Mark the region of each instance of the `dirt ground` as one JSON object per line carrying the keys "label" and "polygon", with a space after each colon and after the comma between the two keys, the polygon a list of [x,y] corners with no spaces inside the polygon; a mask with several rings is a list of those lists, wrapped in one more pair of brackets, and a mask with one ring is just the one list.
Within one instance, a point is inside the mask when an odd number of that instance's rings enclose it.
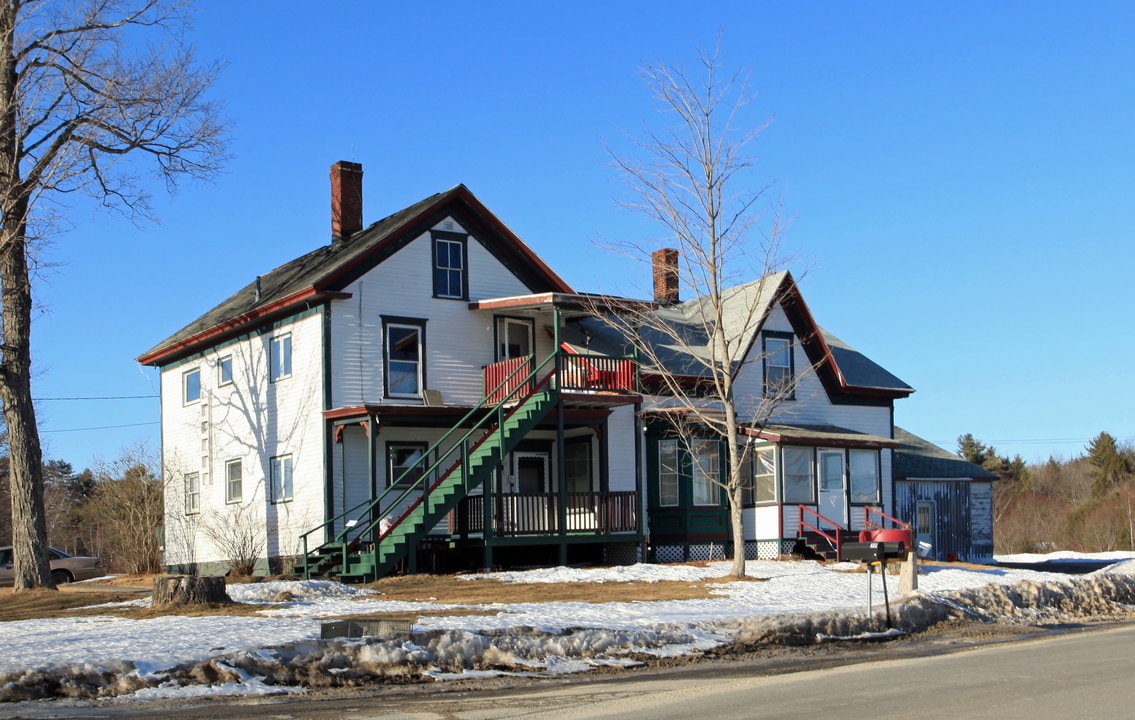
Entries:
{"label": "dirt ground", "polygon": [[[656,601],[707,598],[716,584],[736,581],[730,577],[692,582],[673,581],[600,583],[586,582],[543,584],[504,584],[491,579],[466,580],[456,575],[416,575],[389,577],[364,586],[391,600],[434,602],[440,604],[487,604],[506,600],[511,603],[560,601],[565,602],[596,602]],[[154,608],[89,608],[94,605],[122,602],[150,596],[156,575],[114,577],[101,580],[61,585],[58,591],[38,590],[16,592],[9,588],[0,589],[0,621],[52,618],[112,613],[124,617],[139,619],[169,614],[192,615],[254,615],[261,606],[243,604]],[[228,583],[257,582],[261,578],[232,578]],[[751,582],[761,582],[761,578],[746,578]]]}

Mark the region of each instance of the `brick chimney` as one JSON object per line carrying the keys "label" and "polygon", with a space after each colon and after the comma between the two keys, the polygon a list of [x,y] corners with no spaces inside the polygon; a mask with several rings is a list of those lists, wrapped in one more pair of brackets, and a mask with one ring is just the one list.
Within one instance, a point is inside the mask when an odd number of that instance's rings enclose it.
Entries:
{"label": "brick chimney", "polygon": [[332,242],[344,240],[363,228],[362,201],[362,166],[358,163],[339,161],[332,165],[330,170],[331,186],[331,206]]}
{"label": "brick chimney", "polygon": [[670,305],[679,302],[679,276],[678,267],[679,251],[675,249],[661,249],[652,253],[653,278],[654,286],[654,301],[663,305]]}

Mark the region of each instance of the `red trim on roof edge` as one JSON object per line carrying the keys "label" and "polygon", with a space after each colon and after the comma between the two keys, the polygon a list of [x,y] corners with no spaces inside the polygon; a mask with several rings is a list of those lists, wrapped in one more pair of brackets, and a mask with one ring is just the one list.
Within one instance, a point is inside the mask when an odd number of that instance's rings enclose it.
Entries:
{"label": "red trim on roof edge", "polygon": [[306,302],[349,298],[352,294],[321,291],[311,288],[306,288],[298,292],[206,329],[183,340],[138,357],[137,361],[142,364],[160,366],[195,347],[209,341],[215,341],[221,337],[272,316],[280,314],[293,306]]}
{"label": "red trim on roof edge", "polygon": [[574,290],[542,261],[530,248],[490,211],[462,184],[438,196],[436,200],[423,208],[416,214],[406,219],[399,230],[373,245],[350,262],[315,282],[314,286],[321,290],[334,286],[342,277],[351,275],[360,265],[368,263],[372,256],[403,237],[404,233],[411,229],[428,215],[436,211],[439,207],[449,203],[462,203],[469,208],[471,216],[489,226],[490,230],[502,237],[510,249],[518,255],[520,260],[537,269],[555,288],[554,292],[574,294]]}

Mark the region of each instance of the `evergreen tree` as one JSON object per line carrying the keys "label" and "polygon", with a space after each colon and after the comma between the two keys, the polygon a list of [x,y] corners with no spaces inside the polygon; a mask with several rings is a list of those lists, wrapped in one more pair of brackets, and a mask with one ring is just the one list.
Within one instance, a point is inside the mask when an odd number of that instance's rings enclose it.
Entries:
{"label": "evergreen tree", "polygon": [[1087,448],[1087,457],[1093,469],[1093,495],[1098,498],[1103,496],[1107,491],[1121,483],[1131,471],[1127,458],[1120,450],[1115,437],[1106,432],[1102,432],[1090,442]]}

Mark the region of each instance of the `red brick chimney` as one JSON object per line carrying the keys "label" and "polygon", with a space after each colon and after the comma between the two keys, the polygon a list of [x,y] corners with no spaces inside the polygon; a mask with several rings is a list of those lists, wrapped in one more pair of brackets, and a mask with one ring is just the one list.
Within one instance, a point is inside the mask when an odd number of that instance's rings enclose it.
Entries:
{"label": "red brick chimney", "polygon": [[660,304],[667,305],[679,303],[679,274],[678,267],[679,251],[675,249],[661,249],[652,253],[653,278],[654,286],[654,301]]}
{"label": "red brick chimney", "polygon": [[339,161],[332,165],[330,173],[331,183],[331,207],[332,237],[333,241],[342,241],[363,228],[362,201],[362,166],[358,163]]}

